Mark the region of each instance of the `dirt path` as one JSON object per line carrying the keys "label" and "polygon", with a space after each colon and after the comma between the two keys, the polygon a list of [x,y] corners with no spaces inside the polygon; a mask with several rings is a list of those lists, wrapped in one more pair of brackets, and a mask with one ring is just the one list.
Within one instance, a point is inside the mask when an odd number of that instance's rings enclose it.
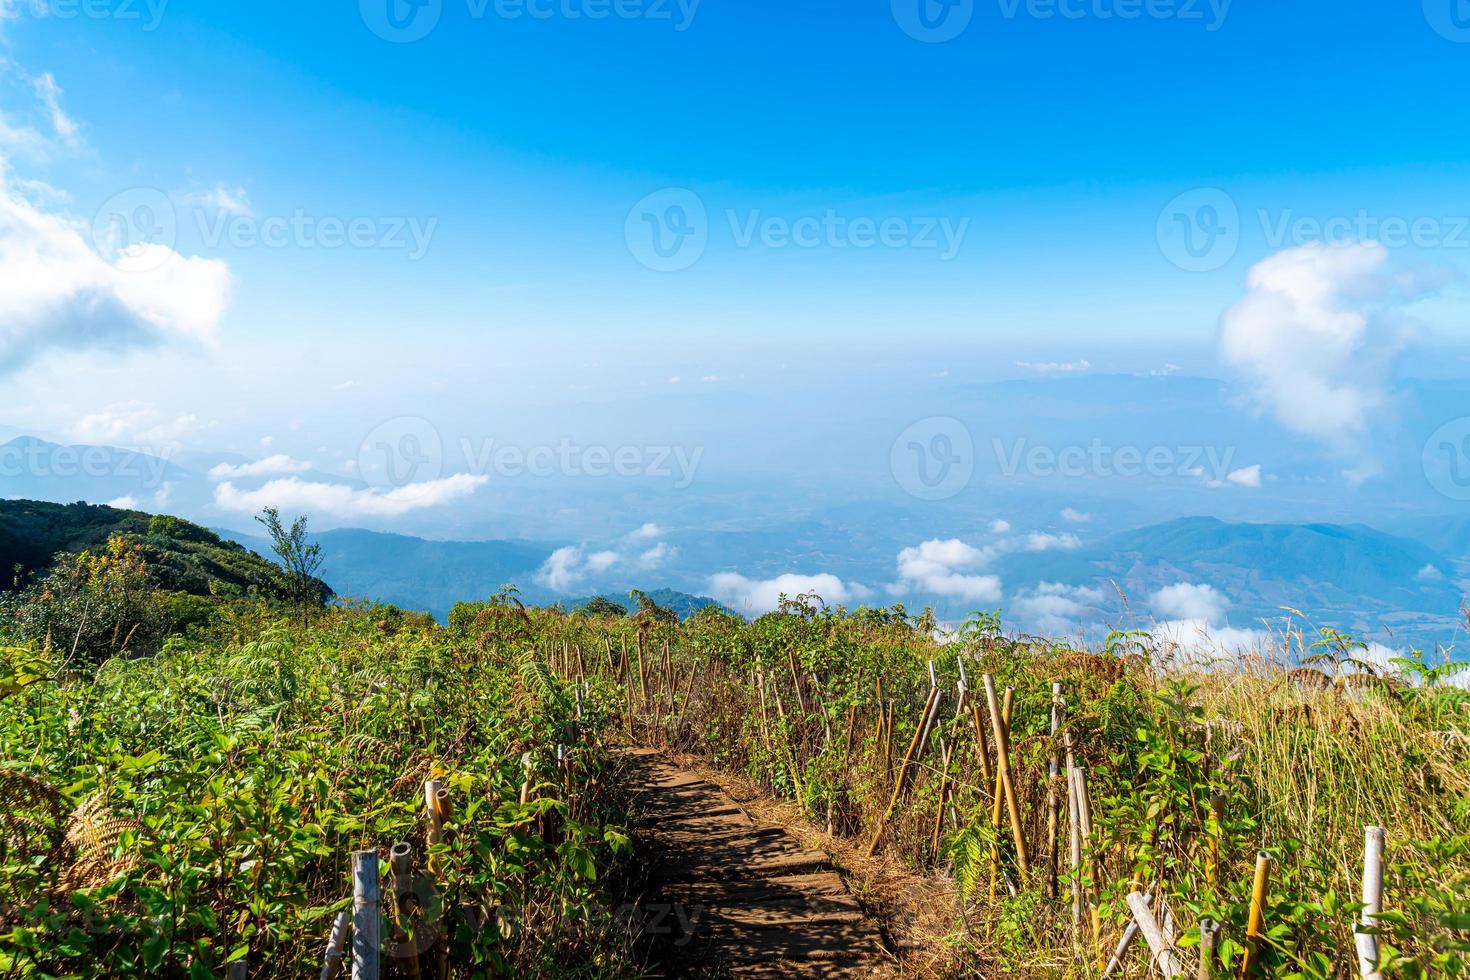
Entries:
{"label": "dirt path", "polygon": [[653,860],[650,870],[649,930],[671,975],[758,978],[892,976],[893,959],[885,953],[877,926],[867,917],[824,852],[802,848],[783,828],[760,825],[724,790],[676,766],[654,751],[633,752],[642,787],[638,800],[642,818],[634,830]]}

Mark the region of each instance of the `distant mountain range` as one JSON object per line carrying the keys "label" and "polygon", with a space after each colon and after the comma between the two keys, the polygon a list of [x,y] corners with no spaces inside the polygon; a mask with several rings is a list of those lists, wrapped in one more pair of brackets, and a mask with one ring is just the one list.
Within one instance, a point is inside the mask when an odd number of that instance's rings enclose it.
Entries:
{"label": "distant mountain range", "polygon": [[1181,582],[1211,586],[1229,600],[1230,622],[1243,626],[1284,617],[1286,608],[1300,610],[1319,625],[1334,625],[1386,643],[1385,627],[1403,639],[1449,641],[1461,620],[1458,610],[1466,590],[1455,581],[1458,564],[1425,544],[1360,525],[1233,524],[1210,518],[1186,518],[1112,535],[1077,550],[1011,554],[1002,559],[996,568],[1008,583],[1052,583],[1097,589],[1102,597],[1095,608],[1112,616],[1122,613],[1121,591],[1137,615],[1150,615],[1147,596]]}
{"label": "distant mountain range", "polygon": [[[487,599],[504,585],[514,584],[527,604],[544,605],[559,602],[571,609],[585,605],[593,597],[573,601],[536,583],[537,573],[554,547],[523,542],[501,541],[464,542],[437,541],[357,529],[337,529],[314,535],[324,551],[323,577],[340,595],[388,602],[409,609],[424,611],[444,619],[455,602]],[[719,605],[716,600],[666,588],[644,590],[655,602],[684,618],[708,605]],[[221,528],[216,533],[268,557],[269,545],[265,539]],[[631,610],[633,604],[626,590],[604,593],[604,597]]]}

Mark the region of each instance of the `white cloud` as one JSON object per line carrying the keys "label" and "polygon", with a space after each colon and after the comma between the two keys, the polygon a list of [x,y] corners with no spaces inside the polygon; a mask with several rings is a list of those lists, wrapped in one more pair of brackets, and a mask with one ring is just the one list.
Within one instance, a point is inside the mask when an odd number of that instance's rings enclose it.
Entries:
{"label": "white cloud", "polygon": [[677,553],[677,549],[661,541],[655,546],[641,553],[638,558],[639,566],[646,569],[657,568],[670,559]]}
{"label": "white cloud", "polygon": [[1389,254],[1379,242],[1315,244],[1284,250],[1259,262],[1248,271],[1247,294],[1222,314],[1220,346],[1222,361],[1242,374],[1256,403],[1290,430],[1330,443],[1341,452],[1368,429],[1371,416],[1387,399],[1386,382],[1391,355],[1398,340],[1393,322],[1392,293],[1397,287],[1401,303],[1411,283],[1391,280],[1382,273]]}
{"label": "white cloud", "polygon": [[1260,464],[1256,464],[1229,472],[1226,477],[1227,482],[1240,486],[1250,488],[1260,488],[1262,484],[1261,468]]}
{"label": "white cloud", "polygon": [[1058,550],[1076,550],[1082,548],[1082,543],[1077,535],[1066,532],[1059,534],[1032,532],[1026,538],[1023,547],[1024,551],[1039,552]]}
{"label": "white cloud", "polygon": [[64,110],[61,105],[62,91],[50,72],[37,76],[33,81],[35,92],[47,113],[54,132],[59,139],[70,145],[76,145],[80,140],[80,131],[78,125]]}
{"label": "white cloud", "polygon": [[1104,593],[1098,588],[1042,582],[1030,591],[1018,593],[1010,600],[1009,611],[1020,622],[1028,628],[1047,635],[1063,635],[1071,632],[1081,623],[1088,612],[1103,603]]}
{"label": "white cloud", "polygon": [[655,539],[660,537],[665,533],[663,528],[654,523],[650,522],[642,525],[627,535],[628,540],[633,541],[645,541]]}
{"label": "white cloud", "polygon": [[1416,573],[1416,580],[1423,582],[1438,582],[1444,580],[1445,577],[1442,571],[1432,564],[1427,564]]}
{"label": "white cloud", "polygon": [[1188,657],[1203,657],[1206,661],[1222,657],[1236,658],[1245,655],[1263,655],[1278,642],[1278,638],[1264,630],[1236,628],[1200,619],[1180,619],[1156,624],[1150,631],[1155,640],[1171,649],[1165,651],[1166,655],[1184,654]]}
{"label": "white cloud", "polygon": [[1180,366],[1172,363],[1166,363],[1163,367],[1156,369],[1150,370],[1150,376],[1157,377],[1165,377],[1170,376],[1176,373],[1180,370]]}
{"label": "white cloud", "polygon": [[996,519],[991,522],[990,527],[991,532],[998,535],[1009,533],[1013,527],[1008,521],[1001,519]]}
{"label": "white cloud", "polygon": [[185,192],[182,196],[184,203],[200,208],[232,215],[248,217],[253,214],[253,208],[247,191],[239,186],[232,188],[218,184],[206,190]]}
{"label": "white cloud", "polygon": [[1212,586],[1187,583],[1179,583],[1156,591],[1148,599],[1155,612],[1165,620],[1180,621],[1197,621],[1210,625],[1223,626],[1230,602]]}
{"label": "white cloud", "polygon": [[470,495],[488,482],[488,477],[481,475],[458,474],[442,479],[411,484],[391,490],[355,489],[347,485],[311,482],[292,477],[272,481],[255,490],[240,490],[228,481],[215,487],[214,502],[223,509],[244,513],[255,513],[271,505],[289,513],[321,515],[337,518],[374,518],[397,517],[414,511],[436,507]]}
{"label": "white cloud", "polygon": [[591,553],[586,560],[586,567],[588,571],[594,574],[603,572],[620,562],[620,555],[613,551],[604,550]]}
{"label": "white cloud", "polygon": [[92,348],[124,349],[177,341],[211,343],[228,304],[232,278],[227,265],[217,260],[184,257],[163,244],[146,244],[121,253],[110,261],[92,247],[78,221],[41,210],[12,185],[0,160],[0,374],[14,370],[49,350]]}
{"label": "white cloud", "polygon": [[121,510],[139,510],[139,503],[136,497],[126,495],[107,502],[104,506],[110,507]]}
{"label": "white cloud", "polygon": [[1014,362],[1017,368],[1045,374],[1060,374],[1084,372],[1091,369],[1090,363],[1086,359],[1070,362],[1040,362],[1020,361]]}
{"label": "white cloud", "polygon": [[1082,512],[1070,507],[1066,507],[1060,513],[1062,519],[1070,523],[1089,523],[1092,519],[1092,515]]}
{"label": "white cloud", "polygon": [[547,559],[538,571],[536,577],[538,581],[557,591],[566,591],[585,575],[585,563],[582,550],[572,545],[555,550]]}
{"label": "white cloud", "polygon": [[902,550],[897,558],[899,585],[917,592],[978,602],[995,602],[1001,599],[1001,580],[995,575],[970,573],[966,571],[982,564],[986,558],[986,553],[957,539],[943,540],[936,539]]}
{"label": "white cloud", "polygon": [[143,447],[158,450],[176,448],[184,437],[209,427],[193,414],[168,416],[151,406],[137,401],[113,404],[99,411],[84,416],[70,427],[70,436],[78,442],[134,448]]}
{"label": "white cloud", "polygon": [[276,454],[258,461],[234,465],[223,463],[217,465],[209,471],[209,478],[215,481],[302,473],[310,469],[310,463],[296,460],[285,454]]}
{"label": "white cloud", "polygon": [[767,580],[752,580],[736,573],[721,573],[710,577],[709,586],[712,595],[736,610],[757,613],[769,612],[778,607],[780,595],[784,594],[790,598],[803,594],[816,594],[827,604],[846,604],[871,594],[869,590],[856,583],[845,583],[835,575],[824,573],[814,575],[786,574]]}

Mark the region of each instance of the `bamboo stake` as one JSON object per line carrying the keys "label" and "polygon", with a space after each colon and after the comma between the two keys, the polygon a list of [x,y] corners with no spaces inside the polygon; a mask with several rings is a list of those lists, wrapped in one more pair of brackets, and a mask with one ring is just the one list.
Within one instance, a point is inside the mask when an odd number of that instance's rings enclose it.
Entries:
{"label": "bamboo stake", "polygon": [[867,857],[874,856],[882,839],[888,821],[895,810],[908,782],[911,766],[922,753],[922,738],[928,728],[928,718],[936,710],[943,693],[937,688],[931,688],[922,719],[910,743],[903,762],[900,767],[894,790],[887,809],[880,819],[873,838],[866,852]]}
{"label": "bamboo stake", "polygon": [[244,958],[230,962],[226,966],[226,980],[248,980],[248,961]]}
{"label": "bamboo stake", "polygon": [[1213,980],[1215,964],[1221,925],[1218,921],[1207,918],[1200,921],[1200,957],[1197,975],[1197,980]]}
{"label": "bamboo stake", "polygon": [[[988,703],[992,713],[993,732],[996,738],[998,769],[1000,773],[1014,837],[1018,864],[1023,875],[1028,875],[1030,870],[1018,800],[1010,770],[1009,755],[1010,751],[1009,734],[1009,725],[1003,722],[997,710],[995,689],[992,676],[986,673],[983,677]],[[1011,695],[1011,689],[1007,689],[1007,697]]]}
{"label": "bamboo stake", "polygon": [[[1111,958],[1104,967],[1101,976],[1105,980],[1122,966],[1122,962],[1139,932],[1139,926],[1136,920],[1130,918]],[[1149,889],[1144,895],[1146,905],[1151,906],[1153,901],[1153,889]],[[1139,885],[1136,881],[1132,883],[1131,891],[1139,891]]]}
{"label": "bamboo stake", "polygon": [[1062,684],[1056,681],[1052,685],[1052,700],[1050,718],[1050,729],[1052,748],[1048,766],[1047,827],[1047,896],[1056,899],[1058,891],[1058,866],[1059,862],[1058,833],[1060,799],[1057,784],[1060,774],[1061,760],[1057,741],[1061,722]]}
{"label": "bamboo stake", "polygon": [[1153,962],[1158,968],[1165,980],[1169,980],[1180,975],[1182,971],[1178,956],[1155,918],[1143,894],[1133,891],[1127,897],[1127,901],[1134,918],[1151,950]]}
{"label": "bamboo stake", "polygon": [[1221,792],[1213,792],[1210,799],[1210,809],[1213,825],[1208,840],[1206,872],[1206,877],[1209,888],[1213,890],[1217,882],[1219,858],[1219,840],[1223,825],[1224,797]]}
{"label": "bamboo stake", "polygon": [[1264,911],[1270,874],[1271,858],[1267,852],[1262,851],[1257,854],[1246,937],[1246,950],[1242,961],[1241,978],[1249,977],[1254,969],[1259,966],[1260,945],[1264,937],[1263,931]]}
{"label": "bamboo stake", "polygon": [[[1000,842],[1005,794],[1005,787],[999,762],[996,764],[991,821],[994,834],[991,852],[991,872],[989,886],[989,896],[991,903],[995,901],[997,881],[1000,875]],[[1013,699],[1012,691],[1008,689],[1005,694],[1000,713],[1001,727],[1008,728],[1011,718]],[[994,720],[993,685],[987,683],[987,691]]]}
{"label": "bamboo stake", "polygon": [[351,916],[347,910],[342,910],[336,917],[328,938],[323,958],[323,966],[318,980],[335,980],[340,975],[348,933],[348,928]]}
{"label": "bamboo stake", "polygon": [[429,780],[424,783],[425,803],[425,813],[428,824],[427,839],[431,846],[443,842],[443,822],[438,799],[440,791],[444,789],[443,783],[438,780]]}
{"label": "bamboo stake", "polygon": [[[1100,966],[1104,964],[1106,954],[1102,947],[1101,925],[1097,903],[1091,897],[1097,890],[1100,876],[1096,856],[1092,849],[1092,832],[1090,798],[1086,777],[1086,767],[1078,766],[1073,768],[1073,777],[1076,781],[1078,805],[1078,818],[1081,844],[1084,853],[1090,857],[1091,885],[1090,890],[1084,882],[1083,890],[1089,895],[1088,901],[1089,913],[1095,947],[1099,950]],[[1173,940],[1172,931],[1166,925],[1165,934],[1171,945]]]}
{"label": "bamboo stake", "polygon": [[[791,739],[783,737],[782,742],[786,749],[790,767],[792,779],[797,796],[797,801],[804,813],[805,807],[805,794],[798,769],[798,765],[795,748]],[[784,733],[787,726],[787,717],[779,689],[779,684],[773,681],[772,686],[772,692]]]}
{"label": "bamboo stake", "polygon": [[353,888],[352,968],[351,980],[379,980],[380,923],[380,905],[378,856],[376,850],[354,851],[352,862]]}
{"label": "bamboo stake", "polygon": [[1363,980],[1380,980],[1379,960],[1380,956],[1377,935],[1369,931],[1375,927],[1374,920],[1382,911],[1383,869],[1382,864],[1385,839],[1384,827],[1370,825],[1365,827],[1364,855],[1362,885],[1362,911],[1359,925],[1355,932],[1355,941],[1359,964],[1359,972]]}
{"label": "bamboo stake", "polygon": [[1081,944],[1083,893],[1081,866],[1082,862],[1082,845],[1079,797],[1074,776],[1075,771],[1069,760],[1067,771],[1067,795],[1069,811],[1069,868],[1071,881],[1073,930],[1075,942]]}
{"label": "bamboo stake", "polygon": [[971,708],[972,721],[977,743],[977,751],[982,773],[983,784],[988,786],[995,779],[989,756],[989,748],[981,701],[977,698],[972,701]]}
{"label": "bamboo stake", "polygon": [[948,797],[950,780],[949,776],[952,751],[950,746],[941,737],[941,749],[942,763],[939,796],[932,833],[931,851],[937,856],[939,852],[944,816]]}
{"label": "bamboo stake", "polygon": [[394,959],[398,961],[400,970],[405,977],[415,980],[419,977],[419,967],[418,952],[405,925],[412,915],[416,902],[412,892],[413,850],[409,842],[399,842],[390,850],[390,864],[394,877],[394,907],[395,915],[394,932],[395,946],[393,952]]}

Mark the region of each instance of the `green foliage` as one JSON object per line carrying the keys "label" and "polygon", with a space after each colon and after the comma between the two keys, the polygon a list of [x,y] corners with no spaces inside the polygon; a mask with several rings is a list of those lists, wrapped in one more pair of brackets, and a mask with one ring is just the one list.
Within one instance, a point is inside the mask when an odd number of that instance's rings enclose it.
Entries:
{"label": "green foliage", "polygon": [[622,617],[627,615],[628,611],[625,607],[602,596],[594,596],[586,602],[582,609],[588,616],[605,616]]}
{"label": "green foliage", "polygon": [[[601,910],[609,905],[601,884],[628,842],[620,827],[612,759],[600,738],[612,701],[606,690],[594,683],[578,723],[569,687],[542,663],[517,651],[459,641],[438,627],[401,616],[389,631],[385,609],[337,609],[304,626],[258,611],[224,611],[215,638],[170,642],[156,658],[111,661],[92,677],[69,675],[47,683],[57,660],[26,649],[4,650],[0,678],[0,773],[17,771],[54,792],[73,823],[96,828],[97,847],[67,845],[57,861],[41,861],[36,851],[0,847],[0,972],[15,976],[220,976],[226,960],[246,952],[254,978],[316,975],[323,935],[350,895],[348,857],[354,849],[408,839],[424,854],[421,783],[439,777],[450,787],[453,811],[446,842],[431,850],[436,869],[430,918],[416,920],[417,940],[447,950],[463,976],[617,976],[628,972],[629,945]],[[557,742],[570,745],[565,767],[556,762]],[[531,800],[521,803],[521,784],[530,774]]]}

